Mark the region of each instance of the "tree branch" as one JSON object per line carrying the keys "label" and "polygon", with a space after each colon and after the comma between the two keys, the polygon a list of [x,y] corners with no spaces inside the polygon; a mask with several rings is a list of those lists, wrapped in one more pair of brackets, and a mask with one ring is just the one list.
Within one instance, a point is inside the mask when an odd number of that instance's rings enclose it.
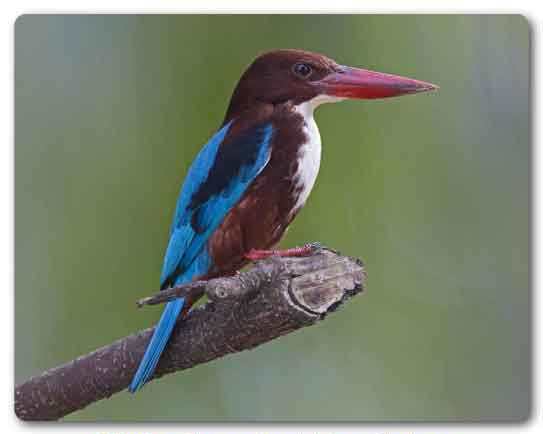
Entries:
{"label": "tree branch", "polygon": [[[334,252],[323,249],[311,256],[303,258],[273,258],[259,263],[248,271],[233,277],[213,279],[206,282],[197,282],[144,299],[148,303],[163,302],[191,291],[203,291],[210,297],[208,302],[192,311],[186,320],[178,322],[158,366],[153,379],[233,353],[251,348],[321,320],[351,296],[362,291],[366,276],[362,263],[356,259],[340,256]],[[120,391],[126,389],[142,357],[153,331],[149,328],[124,338],[65,364],[47,371],[15,387],[15,413],[22,420],[55,420]]]}

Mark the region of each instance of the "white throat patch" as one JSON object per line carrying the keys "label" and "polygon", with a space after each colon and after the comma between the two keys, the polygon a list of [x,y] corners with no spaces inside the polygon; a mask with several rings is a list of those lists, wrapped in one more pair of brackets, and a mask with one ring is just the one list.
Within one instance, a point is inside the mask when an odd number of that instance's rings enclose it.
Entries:
{"label": "white throat patch", "polygon": [[307,137],[306,142],[302,144],[298,152],[298,169],[294,179],[297,188],[300,192],[296,200],[293,212],[296,212],[303,207],[313,187],[317,177],[320,165],[321,155],[321,139],[319,131],[313,115],[315,108],[324,103],[338,102],[344,99],[336,97],[324,95],[321,95],[295,106],[295,111],[303,117],[304,124],[303,131]]}

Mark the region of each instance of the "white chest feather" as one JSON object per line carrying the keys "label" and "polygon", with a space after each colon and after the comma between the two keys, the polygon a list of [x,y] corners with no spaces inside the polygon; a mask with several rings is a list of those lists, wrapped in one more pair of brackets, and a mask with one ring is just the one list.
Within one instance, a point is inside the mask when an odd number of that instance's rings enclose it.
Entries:
{"label": "white chest feather", "polygon": [[306,142],[301,145],[297,155],[298,161],[297,171],[294,180],[296,184],[296,191],[299,192],[294,208],[294,212],[298,210],[305,204],[314,185],[320,168],[321,152],[321,139],[319,131],[313,116],[313,108],[310,104],[310,101],[299,105],[296,109],[304,118],[304,124],[303,128],[306,138]]}
{"label": "white chest feather", "polygon": [[319,171],[321,156],[321,137],[313,115],[315,108],[324,103],[337,102],[345,99],[326,95],[320,95],[295,107],[296,112],[302,116],[304,123],[303,130],[307,139],[301,146],[298,152],[298,168],[294,180],[296,184],[296,191],[299,192],[292,212],[297,212],[305,203],[315,183]]}

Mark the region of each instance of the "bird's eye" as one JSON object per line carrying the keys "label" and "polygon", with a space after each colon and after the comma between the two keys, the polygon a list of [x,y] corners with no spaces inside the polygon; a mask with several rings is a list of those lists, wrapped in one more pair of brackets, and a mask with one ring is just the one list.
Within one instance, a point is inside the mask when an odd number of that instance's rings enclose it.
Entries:
{"label": "bird's eye", "polygon": [[305,63],[297,63],[293,66],[293,70],[294,74],[302,78],[307,78],[312,72],[312,67],[309,65]]}

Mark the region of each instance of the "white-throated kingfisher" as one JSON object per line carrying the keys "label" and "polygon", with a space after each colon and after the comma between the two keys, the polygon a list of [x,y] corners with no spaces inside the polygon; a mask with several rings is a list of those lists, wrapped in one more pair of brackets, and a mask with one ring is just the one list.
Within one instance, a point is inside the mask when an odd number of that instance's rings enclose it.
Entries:
{"label": "white-throated kingfisher", "polygon": [[[160,280],[162,289],[200,279],[233,274],[250,261],[272,255],[301,255],[307,253],[305,247],[281,251],[269,250],[278,243],[288,226],[306,202],[315,182],[319,170],[321,154],[321,139],[313,114],[315,108],[324,103],[351,99],[371,99],[391,97],[437,89],[436,85],[408,78],[340,65],[324,55],[300,50],[275,50],[259,56],[244,72],[234,91],[222,125],[199,153],[189,169],[178,199]],[[150,379],[181,312],[188,312],[193,301],[180,298],[167,304],[130,386],[129,390],[134,393]]]}

